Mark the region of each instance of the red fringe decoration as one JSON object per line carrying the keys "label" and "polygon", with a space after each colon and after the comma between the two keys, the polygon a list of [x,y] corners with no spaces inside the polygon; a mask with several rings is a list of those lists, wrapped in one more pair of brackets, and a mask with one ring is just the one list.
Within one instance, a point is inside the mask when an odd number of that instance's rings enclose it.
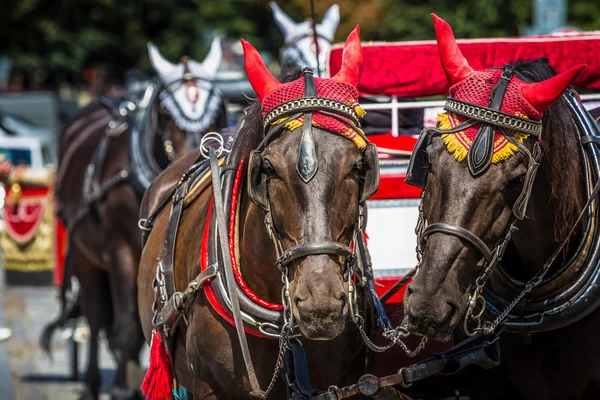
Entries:
{"label": "red fringe decoration", "polygon": [[155,330],[151,344],[151,351],[149,367],[142,384],[141,389],[147,400],[169,400],[173,398],[173,372],[170,358],[161,337],[159,332]]}

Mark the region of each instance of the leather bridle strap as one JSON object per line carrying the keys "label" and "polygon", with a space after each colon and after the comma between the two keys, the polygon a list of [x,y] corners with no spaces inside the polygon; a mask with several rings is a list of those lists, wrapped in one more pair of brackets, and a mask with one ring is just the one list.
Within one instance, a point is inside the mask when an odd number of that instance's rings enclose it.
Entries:
{"label": "leather bridle strap", "polygon": [[430,235],[436,233],[442,233],[453,236],[466,241],[477,249],[484,257],[488,262],[492,260],[493,256],[492,252],[486,244],[477,236],[465,228],[444,223],[435,223],[426,227],[421,236],[422,243]]}
{"label": "leather bridle strap", "polygon": [[[248,375],[250,385],[252,390],[251,394],[255,396],[260,397],[264,393],[260,387],[252,361],[244,328],[240,307],[239,300],[236,290],[237,285],[232,266],[230,257],[225,256],[221,258],[224,264],[224,268],[227,286],[236,330],[241,350]],[[220,172],[217,155],[214,149],[211,148],[209,155],[212,179],[213,197],[214,204],[213,208],[216,214],[216,224],[221,251],[225,252],[228,247],[228,234],[221,185]]]}
{"label": "leather bridle strap", "polygon": [[284,251],[282,255],[278,258],[277,263],[278,268],[282,269],[294,261],[301,258],[314,255],[332,255],[344,257],[347,261],[351,261],[354,257],[353,251],[347,246],[341,243],[335,242],[328,241],[324,242],[318,242],[306,243],[294,246]]}

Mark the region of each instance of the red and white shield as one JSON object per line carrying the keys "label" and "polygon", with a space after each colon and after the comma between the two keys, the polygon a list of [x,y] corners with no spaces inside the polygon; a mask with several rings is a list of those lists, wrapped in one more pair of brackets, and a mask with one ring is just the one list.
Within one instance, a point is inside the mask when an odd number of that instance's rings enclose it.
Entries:
{"label": "red and white shield", "polygon": [[6,203],[4,206],[4,221],[7,232],[13,240],[20,244],[24,244],[30,241],[35,235],[43,219],[45,211],[49,201],[47,197],[36,197],[28,198],[23,196],[17,204]]}

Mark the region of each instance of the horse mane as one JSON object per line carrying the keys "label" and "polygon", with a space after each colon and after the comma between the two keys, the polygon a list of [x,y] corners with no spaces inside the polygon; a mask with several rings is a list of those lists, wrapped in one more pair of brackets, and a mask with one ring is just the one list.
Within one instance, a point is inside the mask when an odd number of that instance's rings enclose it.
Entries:
{"label": "horse mane", "polygon": [[[579,133],[566,101],[562,96],[544,112],[542,120],[543,125],[541,138],[547,145],[540,167],[546,174],[549,180],[551,195],[549,201],[551,205],[556,210],[554,223],[555,237],[557,241],[563,240],[571,229],[585,203],[584,192],[580,185],[583,174],[583,167],[579,142]],[[532,61],[517,61],[514,65],[516,71],[533,81],[539,82],[550,78],[556,75],[556,71],[548,63],[548,58],[540,58]]]}
{"label": "horse mane", "polygon": [[[237,166],[241,160],[247,158],[251,151],[257,148],[263,138],[264,133],[263,128],[263,123],[264,119],[262,114],[261,101],[255,100],[245,110],[246,114],[240,123],[239,130],[236,136],[229,159],[229,167]],[[301,69],[297,66],[287,64],[282,70],[278,78],[280,82],[285,83],[293,81],[299,78],[302,74]]]}

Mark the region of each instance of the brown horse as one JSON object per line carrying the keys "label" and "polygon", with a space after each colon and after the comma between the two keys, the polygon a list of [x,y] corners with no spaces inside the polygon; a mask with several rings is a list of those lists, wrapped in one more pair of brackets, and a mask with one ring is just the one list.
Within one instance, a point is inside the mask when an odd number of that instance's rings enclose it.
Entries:
{"label": "brown horse", "polygon": [[[283,264],[265,223],[268,218],[285,255],[294,253],[290,249],[306,249],[315,244],[347,249],[357,228],[360,203],[377,189],[372,178],[379,168],[373,161],[374,150],[368,157],[363,136],[348,118],[353,118],[347,108],[358,82],[358,69],[362,60],[358,33],[354,32],[345,44],[343,72],[330,79],[313,78],[309,71],[302,77],[296,72],[282,85],[267,71],[258,54],[249,44],[244,43],[247,73],[260,101],[250,107],[223,170],[224,182],[238,182],[239,187],[232,191],[238,205],[230,205],[237,213],[231,215],[228,239],[241,275],[258,302],[281,305],[285,277],[289,275],[289,309],[298,329],[293,331],[310,340],[304,341],[312,385],[322,389],[354,382],[365,368],[366,348],[354,324],[347,327],[350,302],[348,272],[344,259],[326,251],[309,251]],[[245,371],[242,348],[230,319],[226,304],[211,300],[219,289],[219,277],[213,277],[184,313],[185,329],[175,330],[173,355],[174,369],[179,382],[199,399],[250,398],[251,382]],[[181,293],[208,263],[204,254],[211,252],[212,225],[208,213],[214,216],[216,204],[211,205],[213,187],[207,186],[187,207],[181,217],[174,253],[174,288]],[[149,342],[154,329],[163,329],[153,325],[157,268],[161,268],[163,256],[171,213],[165,208],[156,218],[142,255],[138,279],[140,315],[146,338]],[[253,333],[247,337],[249,352],[256,365],[256,374],[262,389],[266,388],[272,378],[278,378],[279,367],[275,368],[281,343],[264,337],[263,331],[248,323],[245,327]],[[144,198],[142,216],[147,217],[155,207],[164,188],[172,185],[193,162],[192,156],[171,165],[152,185]],[[324,95],[349,113],[341,120],[321,114],[335,112],[321,104],[309,109],[293,109],[279,118],[271,117],[281,103],[309,96],[319,104]],[[286,386],[278,380],[273,389],[273,398],[286,398]],[[359,308],[369,317],[362,288],[357,286]],[[328,129],[310,125],[309,112],[316,122]],[[311,157],[311,146],[304,143],[308,135],[315,146]],[[327,91],[332,87],[337,88],[335,94]],[[261,149],[260,157],[251,151]],[[265,138],[264,125],[269,130]],[[298,120],[302,115],[307,123]]]}
{"label": "brown horse", "polygon": [[[451,97],[446,104],[447,113],[440,116],[438,128],[424,132],[413,156],[407,181],[424,187],[423,208],[424,229],[420,233],[422,261],[405,297],[405,309],[410,332],[446,341],[454,334],[459,341],[465,334],[490,333],[504,325],[509,330],[523,335],[503,333],[500,338],[502,361],[500,367],[488,371],[473,370],[468,384],[473,399],[600,399],[600,351],[597,343],[600,317],[594,292],[596,285],[593,271],[597,264],[597,232],[583,223],[572,232],[591,190],[586,177],[597,178],[594,141],[599,132],[573,92],[562,93],[583,68],[577,67],[558,75],[544,60],[520,62],[500,68],[474,72],[458,49],[449,24],[434,16],[441,61],[449,80]],[[595,214],[590,211],[591,221],[597,221]],[[508,128],[518,126],[518,131]]]}
{"label": "brown horse", "polygon": [[[153,61],[162,82],[150,86],[133,119],[128,116],[134,107],[121,99],[101,99],[80,110],[62,134],[60,142],[56,192],[61,217],[66,224],[70,237],[65,280],[69,282],[71,273],[78,279],[80,287],[80,306],[90,328],[90,348],[88,366],[84,379],[86,386],[84,397],[99,398],[100,374],[98,363],[98,336],[101,330],[106,333],[110,347],[118,360],[112,398],[128,398],[136,395],[127,380],[127,365],[129,361],[139,364],[139,354],[144,342],[137,310],[136,276],[142,247],[137,218],[145,183],[152,168],[146,163],[151,155],[154,169],[167,167],[170,159],[183,156],[196,146],[199,140],[191,140],[191,136],[201,137],[204,131],[223,128],[226,120],[223,103],[218,95],[216,100],[210,86],[210,73],[215,74],[220,60],[220,45],[217,40],[218,49],[214,45],[205,63],[216,64],[212,71],[199,69],[197,65],[188,66],[192,61],[185,59],[183,65],[163,65],[167,61],[155,55]],[[206,105],[218,101],[216,110],[201,131],[187,132],[181,126],[189,126],[193,122],[181,111],[191,107],[196,114],[200,108],[198,104]],[[172,107],[177,101],[190,102],[179,106],[179,115],[171,115],[168,107],[163,104],[169,100]],[[181,77],[174,76],[181,66]],[[164,70],[172,74],[165,78]],[[46,342],[51,332],[46,332]],[[195,67],[194,75],[189,71]]]}

